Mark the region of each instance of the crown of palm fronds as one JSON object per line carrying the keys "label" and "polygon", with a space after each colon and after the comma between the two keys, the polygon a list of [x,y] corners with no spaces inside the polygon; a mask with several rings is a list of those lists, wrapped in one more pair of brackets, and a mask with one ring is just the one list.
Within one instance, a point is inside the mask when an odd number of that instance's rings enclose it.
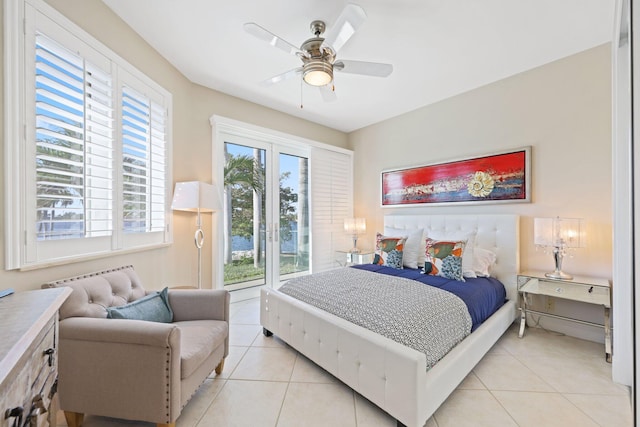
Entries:
{"label": "crown of palm fronds", "polygon": [[264,175],[262,170],[258,161],[252,157],[247,155],[231,155],[227,154],[224,170],[224,182],[225,186],[233,186],[244,185],[248,186],[255,191],[262,191],[264,187]]}

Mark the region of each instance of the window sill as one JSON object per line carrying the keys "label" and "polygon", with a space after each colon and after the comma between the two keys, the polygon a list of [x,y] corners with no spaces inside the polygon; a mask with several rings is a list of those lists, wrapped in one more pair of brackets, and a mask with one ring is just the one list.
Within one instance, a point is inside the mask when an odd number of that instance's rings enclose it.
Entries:
{"label": "window sill", "polygon": [[29,271],[58,266],[106,258],[114,256],[123,255],[134,253],[169,247],[172,243],[161,243],[142,247],[119,250],[115,250],[82,256],[75,256],[56,260],[40,262],[22,266],[17,268],[18,271]]}

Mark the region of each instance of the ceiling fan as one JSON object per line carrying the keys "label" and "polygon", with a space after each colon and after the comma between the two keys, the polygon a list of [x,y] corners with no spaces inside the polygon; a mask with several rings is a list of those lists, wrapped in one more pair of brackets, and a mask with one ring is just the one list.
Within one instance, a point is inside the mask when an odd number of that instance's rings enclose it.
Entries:
{"label": "ceiling fan", "polygon": [[245,31],[277,48],[299,57],[302,62],[301,66],[275,76],[263,82],[266,84],[274,84],[296,76],[302,76],[303,81],[310,85],[319,87],[325,101],[331,101],[336,99],[333,84],[333,71],[371,76],[386,77],[390,75],[394,68],[391,64],[337,59],[337,53],[366,20],[366,15],[361,6],[353,4],[347,4],[332,27],[323,38],[326,28],[325,21],[316,20],[310,23],[310,27],[313,37],[303,42],[299,48],[253,22],[243,24]]}

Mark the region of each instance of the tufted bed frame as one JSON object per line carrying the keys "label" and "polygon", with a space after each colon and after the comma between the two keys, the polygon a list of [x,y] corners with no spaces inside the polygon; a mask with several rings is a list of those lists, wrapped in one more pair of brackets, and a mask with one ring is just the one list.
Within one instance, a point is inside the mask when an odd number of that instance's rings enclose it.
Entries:
{"label": "tufted bed frame", "polygon": [[427,372],[424,354],[272,289],[262,289],[260,320],[265,330],[274,334],[395,418],[399,423],[411,427],[422,427],[428,419],[447,398],[501,336],[516,318],[517,286],[516,276],[519,270],[519,217],[515,215],[387,215],[384,219],[384,226],[406,229],[424,229],[426,235],[431,231],[477,231],[476,245],[495,251],[498,259],[491,273],[506,286],[508,302]]}

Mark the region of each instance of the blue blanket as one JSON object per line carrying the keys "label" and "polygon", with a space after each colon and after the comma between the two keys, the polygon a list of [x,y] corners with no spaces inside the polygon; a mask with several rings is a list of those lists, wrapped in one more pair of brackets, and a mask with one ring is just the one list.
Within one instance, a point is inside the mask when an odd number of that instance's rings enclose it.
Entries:
{"label": "blue blanket", "polygon": [[467,307],[472,320],[472,332],[476,328],[501,307],[507,301],[506,296],[506,291],[502,283],[494,278],[470,278],[463,282],[448,279],[443,277],[423,274],[419,269],[410,269],[408,268],[400,269],[372,264],[365,264],[353,266],[355,268],[414,280],[451,292],[463,300]]}

